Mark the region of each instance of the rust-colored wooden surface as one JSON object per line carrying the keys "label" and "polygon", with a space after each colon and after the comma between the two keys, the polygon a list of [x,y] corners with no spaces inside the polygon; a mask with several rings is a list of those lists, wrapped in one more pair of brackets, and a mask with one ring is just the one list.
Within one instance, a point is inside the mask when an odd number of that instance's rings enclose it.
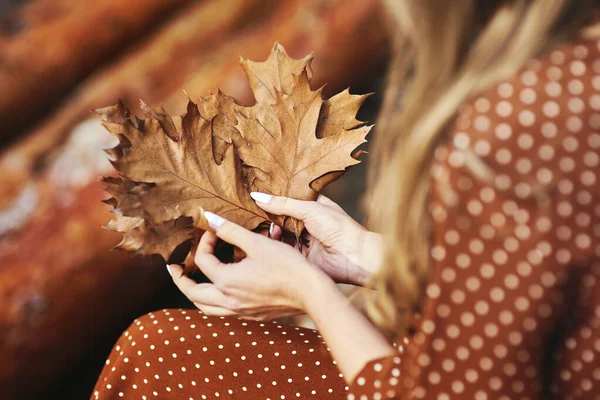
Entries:
{"label": "rust-colored wooden surface", "polygon": [[[113,140],[90,110],[115,103],[120,98],[130,107],[136,107],[139,97],[153,105],[163,104],[170,113],[183,113],[186,99],[183,89],[192,97],[218,88],[248,103],[253,100],[239,63],[239,55],[256,60],[265,59],[275,41],[282,43],[290,55],[298,58],[314,50],[315,87],[327,83],[326,93],[331,94],[348,86],[368,90],[381,72],[387,56],[386,36],[380,21],[378,0],[206,0],[192,2],[162,25],[155,24],[152,31],[134,48],[104,59],[79,87],[61,100],[62,105],[43,122],[0,153],[0,391],[2,399],[85,398],[114,340],[136,315],[180,301],[160,261],[110,250],[119,240],[119,236],[102,230],[101,226],[110,219],[109,208],[100,201],[106,197],[98,177],[113,172],[101,149],[111,147]],[[65,13],[74,13],[82,5],[71,2]],[[56,0],[32,0],[31,5],[49,4]],[[135,7],[136,2],[120,2]]]}
{"label": "rust-colored wooden surface", "polygon": [[35,118],[49,109],[70,89],[98,66],[142,36],[168,15],[192,0],[181,0],[35,0],[3,17],[0,21],[0,135],[0,141],[15,136]]}

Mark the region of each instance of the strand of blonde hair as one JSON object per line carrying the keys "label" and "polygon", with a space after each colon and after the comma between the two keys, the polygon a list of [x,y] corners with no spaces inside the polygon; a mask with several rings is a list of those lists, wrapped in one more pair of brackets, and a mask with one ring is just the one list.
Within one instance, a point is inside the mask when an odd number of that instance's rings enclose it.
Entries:
{"label": "strand of blonde hair", "polygon": [[[530,59],[561,33],[556,24],[573,9],[572,0],[528,0],[487,2],[483,8],[477,0],[445,1],[423,0],[419,2],[388,3],[393,15],[398,21],[398,33],[395,41],[396,51],[402,51],[392,63],[378,130],[375,137],[369,181],[370,189],[366,198],[369,228],[385,234],[386,242],[383,268],[372,279],[368,287],[375,290],[364,297],[366,313],[390,338],[397,339],[405,335],[414,322],[414,315],[419,309],[429,270],[430,224],[426,207],[430,186],[429,172],[435,147],[444,139],[448,127],[460,106],[473,96],[514,74]],[[474,175],[493,184],[494,173],[470,154]]]}

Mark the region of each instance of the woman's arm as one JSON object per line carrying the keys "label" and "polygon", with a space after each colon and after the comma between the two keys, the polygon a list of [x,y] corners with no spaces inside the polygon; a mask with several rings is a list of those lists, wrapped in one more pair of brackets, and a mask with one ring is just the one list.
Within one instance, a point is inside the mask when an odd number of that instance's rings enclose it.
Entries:
{"label": "woman's arm", "polygon": [[332,281],[319,275],[311,277],[312,281],[307,283],[302,299],[303,309],[313,320],[331,351],[339,369],[343,374],[346,381],[350,384],[354,378],[369,361],[394,354],[395,349],[391,346],[383,336],[350,302]]}

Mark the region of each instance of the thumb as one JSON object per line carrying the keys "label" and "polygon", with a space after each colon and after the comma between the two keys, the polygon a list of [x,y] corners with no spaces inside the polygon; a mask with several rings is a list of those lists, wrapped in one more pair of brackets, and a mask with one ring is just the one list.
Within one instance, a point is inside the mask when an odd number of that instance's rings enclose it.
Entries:
{"label": "thumb", "polygon": [[264,210],[272,214],[289,216],[297,219],[304,220],[316,214],[323,206],[315,201],[309,201],[299,200],[283,196],[276,196],[259,192],[251,192],[250,196],[255,200],[257,205]]}

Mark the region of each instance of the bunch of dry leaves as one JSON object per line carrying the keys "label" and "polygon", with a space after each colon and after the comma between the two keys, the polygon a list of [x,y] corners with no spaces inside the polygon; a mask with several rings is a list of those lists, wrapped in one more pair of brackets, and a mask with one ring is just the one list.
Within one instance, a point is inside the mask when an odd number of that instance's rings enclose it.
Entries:
{"label": "bunch of dry leaves", "polygon": [[272,221],[299,239],[303,229],[302,222],[289,217],[270,215],[258,208],[248,193],[256,191],[314,201],[323,187],[340,177],[349,166],[359,163],[358,158],[362,152],[356,148],[364,142],[371,127],[356,119],[356,114],[368,95],[352,95],[346,90],[326,100],[322,100],[322,88],[314,91],[310,88],[312,54],[298,60],[289,57],[281,45],[275,44],[267,60],[263,62],[241,60],[256,100],[254,106],[246,107],[221,92],[200,98],[199,105],[189,100],[186,113],[180,117],[171,117],[162,109],[153,108],[142,102],[141,107],[146,119],[133,118],[122,103],[98,110],[108,131],[119,139],[119,144],[107,152],[120,177],[104,177],[107,192],[113,197],[105,201],[113,207],[115,216],[106,228],[123,234],[123,239],[117,247],[143,254],[159,254],[167,261],[178,246],[185,242],[195,242],[208,225],[202,214],[204,210],[212,211],[250,230],[262,230]]}

